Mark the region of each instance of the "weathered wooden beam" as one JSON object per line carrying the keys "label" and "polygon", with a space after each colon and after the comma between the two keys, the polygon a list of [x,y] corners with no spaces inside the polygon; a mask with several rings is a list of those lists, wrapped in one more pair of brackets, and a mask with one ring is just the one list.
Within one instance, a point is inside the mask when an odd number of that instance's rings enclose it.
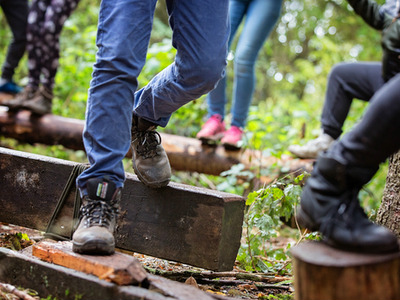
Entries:
{"label": "weathered wooden beam", "polygon": [[[178,171],[183,171],[196,172],[214,175],[218,175],[222,172],[228,170],[235,164],[241,163],[250,168],[267,168],[277,163],[283,166],[290,172],[302,169],[310,171],[312,167],[313,160],[304,160],[294,159],[289,156],[283,157],[279,160],[274,157],[266,157],[259,151],[248,149],[240,151],[228,151],[222,146],[214,147],[204,146],[198,139],[177,136],[165,133],[161,133],[163,146],[167,152],[172,168]],[[0,106],[0,135],[16,139],[19,141],[27,143],[40,143],[48,145],[58,144],[74,150],[83,150],[82,133],[84,125],[84,121],[52,115],[45,115],[41,117],[34,116],[28,111],[21,111],[17,113],[9,113],[6,108]],[[130,151],[127,156],[131,156]]]}
{"label": "weathered wooden beam", "polygon": [[149,300],[227,300],[231,298],[209,294],[187,284],[180,283],[157,276],[148,274],[146,283],[138,286],[134,285],[119,286],[111,282],[100,279],[96,276],[71,269],[40,260],[32,255],[32,246],[18,252],[10,250],[4,248],[0,248],[0,281],[26,288],[30,288],[38,292],[41,297],[49,297],[67,300],[81,299],[90,300],[140,300],[144,299]]}
{"label": "weathered wooden beam", "polygon": [[400,253],[384,254],[364,254],[344,251],[332,248],[321,242],[304,242],[292,248],[291,252],[293,256],[294,268],[295,300],[352,300],[356,299],[371,300],[386,300],[399,299],[400,293]]}
{"label": "weathered wooden beam", "polygon": [[118,252],[116,252],[112,255],[101,256],[76,254],[72,250],[72,242],[67,241],[59,242],[55,242],[48,239],[32,245],[32,255],[42,260],[82,272],[94,275],[100,278],[117,284],[118,285],[139,285],[143,283],[147,280],[147,273],[136,258],[130,255]]}
{"label": "weathered wooden beam", "polygon": [[[135,175],[127,173],[121,201],[121,216],[116,233],[116,245],[120,248],[201,267],[212,270],[232,270],[240,243],[243,218],[244,199],[239,196],[171,182],[167,187],[159,189],[151,189],[142,184]],[[0,221],[45,231],[71,173],[77,163],[23,152],[0,148],[0,181],[2,185],[0,196]],[[66,201],[51,227],[52,232],[69,238],[71,232],[73,211],[75,196],[75,184],[73,180],[71,190],[66,193]]]}

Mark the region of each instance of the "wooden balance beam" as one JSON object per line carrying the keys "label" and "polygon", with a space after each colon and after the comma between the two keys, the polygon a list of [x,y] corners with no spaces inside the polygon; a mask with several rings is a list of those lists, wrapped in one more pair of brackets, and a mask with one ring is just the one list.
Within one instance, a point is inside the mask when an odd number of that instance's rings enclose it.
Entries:
{"label": "wooden balance beam", "polygon": [[[117,248],[124,249],[212,270],[226,271],[233,268],[240,242],[245,202],[242,197],[230,194],[171,182],[167,187],[159,189],[151,189],[142,184],[135,175],[127,173],[121,201],[121,215],[115,236]],[[0,196],[0,221],[35,229],[45,231],[72,171],[77,164],[69,161],[0,148],[0,181],[2,185]],[[75,196],[75,182],[66,194],[66,200],[50,228],[52,232],[68,238],[71,233]]]}
{"label": "wooden balance beam", "polygon": [[333,248],[321,242],[303,242],[291,249],[291,253],[293,258],[295,297],[296,300],[353,300],[357,299],[368,300],[391,300],[400,299],[400,253],[384,254],[365,254],[348,252]]}

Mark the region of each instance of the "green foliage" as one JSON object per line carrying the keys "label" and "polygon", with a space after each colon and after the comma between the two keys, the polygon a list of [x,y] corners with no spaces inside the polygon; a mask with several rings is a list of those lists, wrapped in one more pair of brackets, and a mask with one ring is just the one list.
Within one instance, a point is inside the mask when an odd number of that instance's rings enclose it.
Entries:
{"label": "green foliage", "polygon": [[288,222],[294,214],[294,208],[299,201],[301,193],[301,186],[303,182],[305,173],[291,180],[288,177],[273,183],[259,190],[249,193],[246,202],[246,211],[244,223],[244,240],[239,251],[238,258],[241,267],[247,270],[257,270],[263,272],[270,272],[275,273],[279,272],[284,273],[290,270],[291,266],[288,262],[287,249],[275,249],[267,244],[273,238],[278,236],[283,221]]}

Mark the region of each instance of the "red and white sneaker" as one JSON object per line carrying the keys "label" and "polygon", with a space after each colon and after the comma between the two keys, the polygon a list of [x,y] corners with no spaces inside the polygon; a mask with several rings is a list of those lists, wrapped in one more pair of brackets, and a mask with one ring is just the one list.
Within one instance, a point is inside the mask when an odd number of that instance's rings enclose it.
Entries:
{"label": "red and white sneaker", "polygon": [[242,139],[243,135],[243,130],[240,128],[236,126],[231,126],[224,134],[223,139],[222,137],[221,142],[225,148],[231,150],[235,150],[240,149],[243,143]]}
{"label": "red and white sneaker", "polygon": [[207,144],[211,143],[215,143],[220,139],[221,139],[225,131],[225,124],[222,119],[222,116],[216,114],[212,116],[207,120],[207,121],[202,127],[202,129],[198,132],[196,137],[202,141],[202,142]]}

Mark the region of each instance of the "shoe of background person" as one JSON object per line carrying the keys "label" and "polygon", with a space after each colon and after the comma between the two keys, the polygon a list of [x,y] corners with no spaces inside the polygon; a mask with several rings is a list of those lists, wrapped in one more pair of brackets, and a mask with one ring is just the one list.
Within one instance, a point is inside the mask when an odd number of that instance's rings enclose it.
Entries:
{"label": "shoe of background person", "polygon": [[0,92],[5,93],[12,94],[16,94],[20,93],[23,89],[15,83],[13,81],[9,81],[3,80],[1,81],[0,82]]}
{"label": "shoe of background person", "polygon": [[26,86],[22,91],[22,92],[17,95],[15,96],[17,97],[7,100],[4,101],[0,104],[8,107],[10,111],[16,111],[23,108],[23,104],[31,99],[32,99],[38,95],[38,90],[39,89],[28,86]]}
{"label": "shoe of background person", "polygon": [[208,119],[204,125],[203,123],[202,129],[197,133],[196,137],[201,140],[204,144],[211,144],[215,143],[220,139],[223,137],[223,133],[225,132],[225,124],[222,119],[222,116],[215,114]]}
{"label": "shoe of background person", "polygon": [[317,158],[318,154],[323,151],[327,150],[335,140],[331,136],[327,135],[329,134],[321,133],[317,138],[309,141],[304,145],[291,145],[288,147],[288,151],[289,151],[297,157],[307,159],[305,158],[312,159]]}
{"label": "shoe of background person", "polygon": [[51,90],[42,86],[41,88],[40,86],[38,93],[32,98],[22,103],[22,108],[29,110],[33,113],[38,115],[51,114],[52,112],[52,104],[53,94]]}
{"label": "shoe of background person", "polygon": [[171,169],[168,157],[164,149],[161,144],[161,138],[158,132],[154,129],[158,126],[148,121],[133,115],[132,128],[132,138],[131,142],[132,154],[132,163],[134,171],[142,183],[151,188],[160,188],[166,186],[170,182],[171,176]]}
{"label": "shoe of background person", "polygon": [[399,251],[398,241],[396,235],[383,226],[379,226],[370,221],[361,206],[358,197],[360,189],[370,180],[377,170],[377,168],[360,167],[344,165],[328,155],[324,152],[319,155],[310,178],[308,178],[302,193],[300,204],[297,211],[297,220],[301,227],[314,231],[319,231],[322,235],[323,241],[333,247],[348,251],[355,251],[365,253],[386,253]]}
{"label": "shoe of background person", "polygon": [[231,149],[233,150],[237,149],[240,149],[243,143],[243,130],[240,128],[236,126],[231,126],[228,130],[224,132],[223,138],[221,140],[222,145],[227,149]]}
{"label": "shoe of background person", "polygon": [[101,178],[88,179],[87,187],[88,195],[84,196],[82,200],[82,206],[80,212],[80,217],[79,224],[72,238],[74,252],[86,254],[107,255],[113,254],[115,250],[115,244],[114,233],[119,213],[119,207],[121,195],[121,188],[116,188],[115,183],[107,179]]}

